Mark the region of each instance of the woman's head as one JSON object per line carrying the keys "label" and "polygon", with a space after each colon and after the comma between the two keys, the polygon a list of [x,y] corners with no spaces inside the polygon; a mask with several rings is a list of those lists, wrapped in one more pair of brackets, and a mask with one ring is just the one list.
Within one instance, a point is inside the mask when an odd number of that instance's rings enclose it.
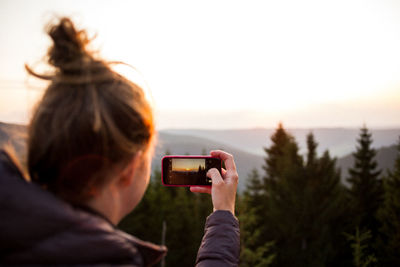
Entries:
{"label": "woman's head", "polygon": [[37,77],[50,80],[50,84],[36,108],[29,127],[28,156],[28,168],[31,179],[43,185],[61,197],[71,202],[81,203],[90,199],[92,193],[110,182],[110,179],[125,168],[140,151],[147,151],[152,142],[152,138],[154,134],[154,124],[152,111],[141,88],[112,70],[107,62],[95,57],[87,48],[89,41],[85,31],[78,31],[69,18],[62,18],[58,23],[49,27],[48,32],[53,42],[48,52],[48,62],[56,69],[52,75],[41,75],[34,72],[27,66],[28,72]]}

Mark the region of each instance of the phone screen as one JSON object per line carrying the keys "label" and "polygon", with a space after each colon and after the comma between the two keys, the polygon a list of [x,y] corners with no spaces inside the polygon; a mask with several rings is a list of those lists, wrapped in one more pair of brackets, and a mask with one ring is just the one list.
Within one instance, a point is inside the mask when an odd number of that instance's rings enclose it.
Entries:
{"label": "phone screen", "polygon": [[166,185],[184,186],[193,185],[211,185],[211,179],[206,176],[207,171],[212,168],[217,168],[220,172],[221,168],[221,160],[217,158],[205,157],[178,157],[170,156],[164,158],[162,163],[163,169],[163,183]]}

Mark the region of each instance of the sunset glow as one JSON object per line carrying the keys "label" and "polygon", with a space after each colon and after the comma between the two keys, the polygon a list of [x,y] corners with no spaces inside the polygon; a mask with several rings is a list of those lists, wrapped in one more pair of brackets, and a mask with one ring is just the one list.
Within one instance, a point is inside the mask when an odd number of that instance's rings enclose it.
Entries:
{"label": "sunset glow", "polygon": [[365,123],[372,127],[400,127],[400,3],[395,1],[360,1],[356,0],[322,1],[203,1],[199,2],[185,1],[12,1],[0,1],[0,33],[2,37],[0,59],[0,121],[26,123],[45,86],[27,78],[22,64],[27,63],[43,68],[42,64],[37,64],[45,53],[50,41],[43,31],[44,25],[55,15],[70,15],[80,27],[87,28],[91,36],[98,35],[91,46],[107,59],[124,61],[138,70],[120,66],[119,71],[142,86],[155,108],[158,128],[217,128],[274,127],[280,120],[290,127],[315,127],[360,126]]}
{"label": "sunset glow", "polygon": [[175,159],[172,159],[172,171],[198,171],[200,165],[204,170],[205,166],[205,160],[203,159],[188,159],[180,158],[182,159],[177,158],[173,158]]}

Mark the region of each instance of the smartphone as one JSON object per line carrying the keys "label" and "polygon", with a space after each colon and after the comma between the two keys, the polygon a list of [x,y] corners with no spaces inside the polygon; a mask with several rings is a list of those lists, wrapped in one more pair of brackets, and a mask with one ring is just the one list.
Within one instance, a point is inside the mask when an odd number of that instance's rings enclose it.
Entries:
{"label": "smartphone", "polygon": [[161,177],[163,185],[168,186],[212,186],[211,178],[207,178],[206,174],[210,168],[216,168],[220,173],[222,164],[221,159],[209,156],[185,156],[175,155],[173,156],[166,156],[162,158],[162,173]]}

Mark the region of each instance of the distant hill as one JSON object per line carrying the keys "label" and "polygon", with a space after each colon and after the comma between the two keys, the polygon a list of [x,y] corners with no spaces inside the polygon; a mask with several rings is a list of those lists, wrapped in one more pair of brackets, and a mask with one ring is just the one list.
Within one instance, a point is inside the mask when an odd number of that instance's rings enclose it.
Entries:
{"label": "distant hill", "polygon": [[[211,149],[222,149],[234,155],[240,179],[239,186],[240,192],[244,189],[247,176],[253,168],[257,168],[262,175],[261,166],[263,165],[265,154],[261,148],[270,145],[269,136],[275,130],[261,129],[242,130],[197,130],[168,130],[159,132],[159,138],[152,166],[153,169],[160,169],[161,159],[167,150],[172,154],[192,154],[199,155],[206,151],[207,155]],[[330,151],[350,151],[342,157],[338,158],[337,165],[342,171],[342,180],[346,185],[347,169],[353,165],[353,159],[351,153],[355,149],[358,133],[358,129],[341,129],[321,129],[313,130],[317,141],[320,145],[320,151],[327,149]],[[0,147],[3,147],[6,143],[10,142],[24,163],[26,156],[25,149],[26,145],[25,141],[27,137],[26,130],[26,126],[4,123],[0,123]],[[396,155],[396,151],[395,146],[386,145],[378,149],[377,158],[379,168],[386,170],[392,168]],[[394,144],[399,136],[399,130],[372,130],[375,148],[384,143]],[[306,134],[311,130],[303,129],[301,130],[288,130],[296,136],[302,136],[302,138],[296,137],[300,146],[304,146]],[[251,151],[256,148],[257,144],[261,146],[257,148],[262,151],[257,153]],[[265,145],[260,144],[262,139]],[[242,149],[247,147],[248,145],[249,149]]]}
{"label": "distant hill", "polygon": [[[253,154],[264,156],[263,147],[267,147],[271,145],[270,137],[274,133],[275,129],[256,128],[258,129],[211,130],[185,129],[177,129],[163,130],[160,132],[178,135],[195,136],[215,141]],[[300,151],[303,155],[305,152],[306,136],[311,130],[319,144],[318,149],[318,153],[323,153],[327,148],[332,156],[341,157],[350,153],[354,150],[359,133],[359,129],[355,128],[317,128],[313,129],[287,129],[295,138],[300,147]],[[400,128],[394,129],[370,129],[374,141],[373,146],[378,148],[392,145],[396,143],[400,134]]]}

